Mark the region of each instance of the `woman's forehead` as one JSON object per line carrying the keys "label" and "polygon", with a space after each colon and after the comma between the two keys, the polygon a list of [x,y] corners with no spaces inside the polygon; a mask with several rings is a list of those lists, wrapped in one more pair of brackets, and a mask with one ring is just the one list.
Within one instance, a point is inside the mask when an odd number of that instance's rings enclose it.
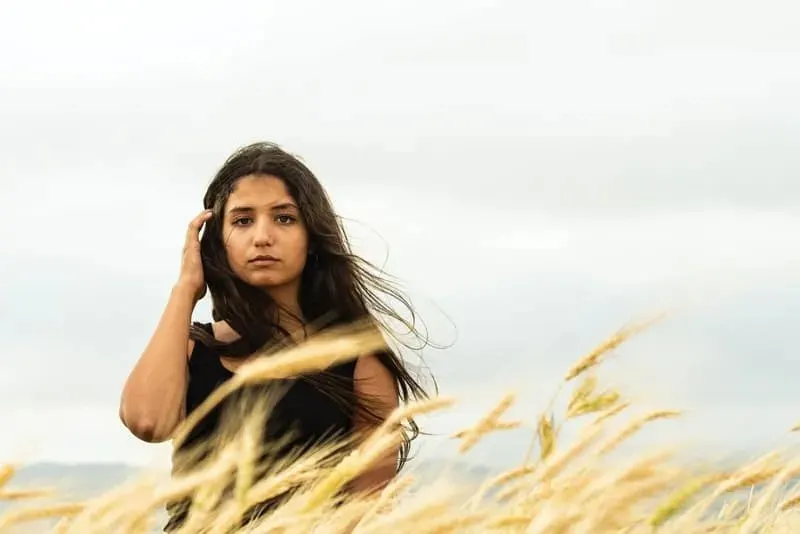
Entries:
{"label": "woman's forehead", "polygon": [[238,180],[230,194],[227,202],[229,210],[239,205],[255,208],[262,207],[272,207],[282,204],[297,205],[282,179],[272,176],[247,176]]}

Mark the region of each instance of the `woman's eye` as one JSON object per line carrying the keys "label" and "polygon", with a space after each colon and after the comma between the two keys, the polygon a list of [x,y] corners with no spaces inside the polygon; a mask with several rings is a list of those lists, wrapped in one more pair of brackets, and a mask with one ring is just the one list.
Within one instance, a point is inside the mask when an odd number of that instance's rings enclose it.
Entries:
{"label": "woman's eye", "polygon": [[276,220],[281,224],[290,224],[292,223],[296,220],[294,216],[288,215],[277,215]]}
{"label": "woman's eye", "polygon": [[247,217],[240,217],[242,218],[235,219],[233,222],[234,225],[244,225],[249,224],[252,220],[251,218]]}

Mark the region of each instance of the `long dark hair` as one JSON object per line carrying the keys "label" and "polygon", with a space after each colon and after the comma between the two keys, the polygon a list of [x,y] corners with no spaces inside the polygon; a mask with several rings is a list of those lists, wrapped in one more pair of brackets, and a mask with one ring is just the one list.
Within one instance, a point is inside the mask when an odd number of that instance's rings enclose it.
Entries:
{"label": "long dark hair", "polygon": [[[193,325],[190,334],[192,339],[224,351],[227,356],[244,357],[290,336],[278,323],[278,306],[265,292],[242,281],[230,268],[222,235],[222,223],[225,206],[238,180],[249,175],[270,175],[280,178],[297,204],[305,223],[309,238],[309,257],[302,275],[299,297],[299,305],[305,320],[312,324],[346,324],[367,320],[380,327],[402,345],[408,346],[395,335],[386,320],[403,325],[421,344],[413,348],[418,349],[428,344],[427,336],[417,327],[417,316],[409,300],[397,287],[396,283],[370,263],[352,253],[346,233],[324,188],[311,170],[298,158],[272,143],[262,142],[240,148],[227,159],[210,183],[204,198],[204,208],[213,210],[214,215],[207,223],[201,242],[201,252],[206,283],[212,299],[212,316],[215,321],[226,321],[239,336],[238,340],[223,345],[198,324]],[[377,357],[395,378],[401,402],[428,398],[427,392],[411,374],[398,353],[388,346]],[[411,441],[419,435],[419,427],[412,419],[406,427],[398,465],[399,470],[408,458]],[[357,407],[370,417],[374,417],[374,412],[368,405]],[[407,318],[397,311],[390,301],[409,312]],[[336,389],[335,381],[331,381],[322,385]]]}

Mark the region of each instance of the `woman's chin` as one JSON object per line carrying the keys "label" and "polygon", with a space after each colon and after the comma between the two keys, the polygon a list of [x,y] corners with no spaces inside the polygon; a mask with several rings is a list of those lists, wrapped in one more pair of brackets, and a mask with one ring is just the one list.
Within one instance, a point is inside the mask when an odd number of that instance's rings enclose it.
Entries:
{"label": "woman's chin", "polygon": [[263,272],[265,273],[250,273],[250,275],[243,279],[247,284],[265,291],[269,291],[277,289],[287,285],[290,282],[283,277],[277,276],[273,273]]}

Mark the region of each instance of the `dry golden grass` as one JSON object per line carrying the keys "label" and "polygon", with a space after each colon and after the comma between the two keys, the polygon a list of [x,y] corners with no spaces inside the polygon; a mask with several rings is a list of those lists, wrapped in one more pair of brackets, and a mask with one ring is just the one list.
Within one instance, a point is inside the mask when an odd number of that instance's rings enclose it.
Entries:
{"label": "dry golden grass", "polygon": [[[248,506],[292,488],[298,489],[288,502],[240,531],[248,532],[385,534],[390,533],[589,533],[800,532],[800,493],[788,485],[800,472],[799,460],[773,452],[727,473],[686,467],[675,461],[670,449],[645,451],[633,458],[611,460],[610,454],[645,426],[680,414],[670,410],[632,415],[627,423],[620,419],[632,409],[619,391],[599,390],[594,368],[637,329],[623,330],[579,360],[567,373],[563,387],[575,386],[561,419],[552,410],[553,403],[533,421],[532,430],[538,455],[529,454],[521,465],[468,490],[446,480],[416,488],[411,477],[402,474],[381,493],[367,498],[341,498],[341,490],[397,442],[402,422],[410,417],[450,407],[454,400],[441,398],[403,407],[375,433],[349,449],[343,443],[322,446],[295,461],[273,466],[266,476],[257,477],[258,421],[265,413],[253,411],[238,426],[239,432],[224,442],[214,444],[214,458],[202,468],[165,481],[142,479],[81,503],[36,503],[43,495],[37,488],[11,488],[16,468],[0,465],[0,499],[13,500],[14,507],[0,518],[0,532],[31,524],[46,517],[59,521],[51,532],[80,534],[105,533],[142,533],[161,530],[155,517],[168,501],[191,494],[195,503],[183,532],[233,533]],[[243,367],[236,381],[209,402],[203,410],[246,383],[291,375],[305,369],[318,368],[374,350],[384,341],[365,331],[351,331],[328,335],[281,354]],[[464,454],[489,433],[518,427],[522,422],[501,419],[516,398],[510,394],[476,424],[453,435]],[[583,426],[576,440],[562,441],[560,429],[567,420]],[[194,417],[175,434],[180,441]],[[752,490],[743,498],[737,498],[737,492]]]}

